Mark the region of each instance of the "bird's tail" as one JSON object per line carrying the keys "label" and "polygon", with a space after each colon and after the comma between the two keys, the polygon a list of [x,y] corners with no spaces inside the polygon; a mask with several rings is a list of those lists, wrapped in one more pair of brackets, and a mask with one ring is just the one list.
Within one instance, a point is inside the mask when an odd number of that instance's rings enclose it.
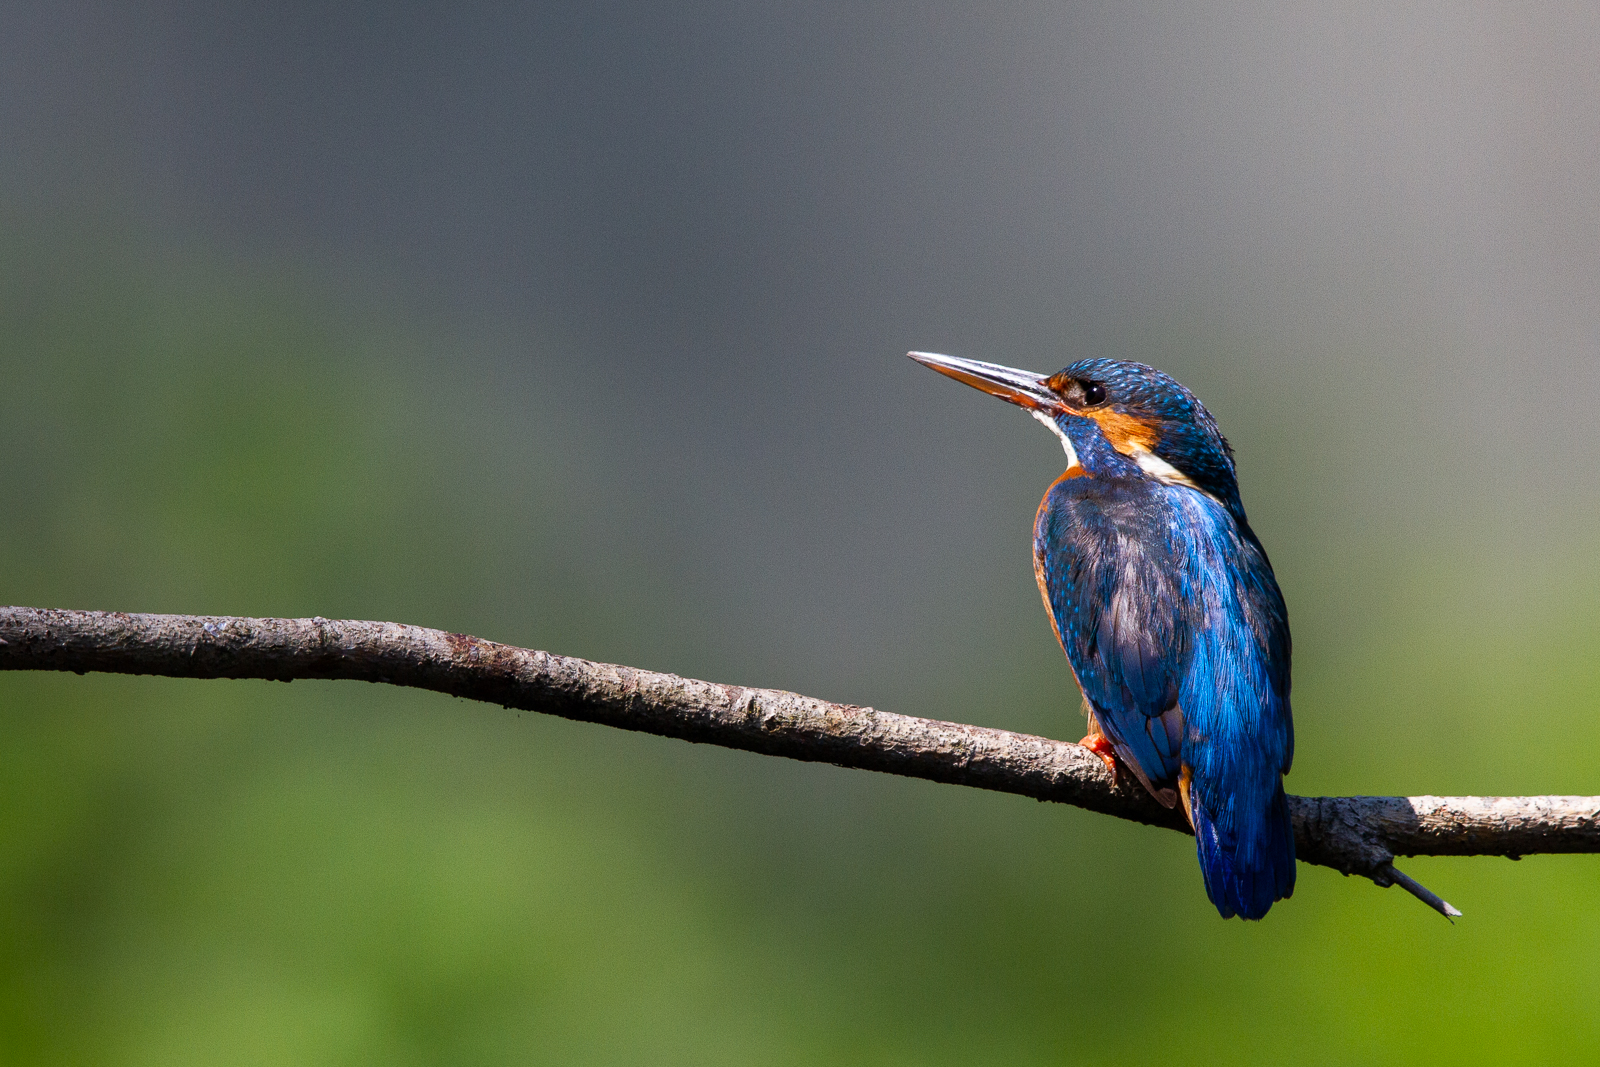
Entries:
{"label": "bird's tail", "polygon": [[1198,794],[1191,795],[1189,811],[1195,832],[1199,858],[1207,894],[1224,918],[1261,919],[1276,900],[1288,898],[1293,892],[1296,870],[1293,831],[1284,790],[1280,779],[1263,816],[1244,817],[1245,824],[1229,828],[1219,825]]}

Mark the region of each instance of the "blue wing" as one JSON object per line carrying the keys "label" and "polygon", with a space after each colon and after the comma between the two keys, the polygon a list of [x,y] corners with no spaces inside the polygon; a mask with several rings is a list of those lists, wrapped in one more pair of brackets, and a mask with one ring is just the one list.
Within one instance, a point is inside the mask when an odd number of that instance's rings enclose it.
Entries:
{"label": "blue wing", "polygon": [[1100,728],[1123,761],[1153,793],[1178,787],[1183,733],[1179,701],[1189,634],[1183,622],[1181,565],[1165,532],[1172,519],[1171,508],[1141,485],[1067,477],[1056,482],[1041,504],[1035,524],[1035,572],[1064,650]]}
{"label": "blue wing", "polygon": [[1281,778],[1291,763],[1293,743],[1289,701],[1289,640],[1286,613],[1272,571],[1254,535],[1214,499],[1186,487],[1066,477],[1051,487],[1040,507],[1035,526],[1035,569],[1061,643],[1098,723],[1119,756],[1155,792],[1187,786],[1184,801],[1196,834],[1208,893],[1222,914],[1257,918],[1293,889],[1293,840]]}
{"label": "blue wing", "polygon": [[1185,574],[1190,651],[1178,697],[1187,721],[1181,761],[1191,774],[1188,805],[1208,894],[1224,917],[1261,918],[1275,900],[1291,895],[1295,879],[1293,831],[1281,778],[1292,764],[1293,736],[1290,702],[1290,643],[1286,609],[1267,558],[1252,533],[1209,497],[1181,487],[1166,487],[1180,517],[1173,527]]}

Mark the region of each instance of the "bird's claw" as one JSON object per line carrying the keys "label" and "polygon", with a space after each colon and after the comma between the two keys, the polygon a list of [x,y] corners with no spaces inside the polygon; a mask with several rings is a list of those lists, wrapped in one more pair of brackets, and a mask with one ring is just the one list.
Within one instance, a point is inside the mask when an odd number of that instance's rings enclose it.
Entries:
{"label": "bird's claw", "polygon": [[1117,764],[1113,745],[1103,735],[1092,733],[1083,738],[1078,744],[1088,749],[1102,760],[1113,779],[1114,785],[1117,780]]}

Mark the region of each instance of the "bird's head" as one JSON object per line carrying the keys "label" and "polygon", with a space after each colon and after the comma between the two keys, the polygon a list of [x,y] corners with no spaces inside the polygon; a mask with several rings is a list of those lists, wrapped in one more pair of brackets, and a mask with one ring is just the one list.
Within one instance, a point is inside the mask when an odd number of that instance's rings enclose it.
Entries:
{"label": "bird's head", "polygon": [[1191,392],[1167,374],[1141,363],[1105,358],[1085,359],[1048,376],[989,363],[914,351],[909,357],[943,374],[1025,408],[1060,437],[1072,466],[1081,463],[1089,474],[1113,473],[1190,486],[1210,495],[1242,517],[1231,448],[1208,411]]}

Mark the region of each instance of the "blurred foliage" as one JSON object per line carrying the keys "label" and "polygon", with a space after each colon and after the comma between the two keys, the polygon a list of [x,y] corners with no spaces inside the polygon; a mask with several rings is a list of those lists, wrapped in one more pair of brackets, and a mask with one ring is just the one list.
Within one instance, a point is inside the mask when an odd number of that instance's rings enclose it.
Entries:
{"label": "blurred foliage", "polygon": [[[683,745],[397,690],[328,683],[193,682],[98,676],[7,675],[0,679],[0,1053],[6,1062],[133,1064],[1143,1063],[1550,1062],[1600,1047],[1600,858],[1414,860],[1406,868],[1467,912],[1453,928],[1402,894],[1304,867],[1296,895],[1259,925],[1219,921],[1205,900],[1187,839],[1034,802]],[[514,365],[458,350],[397,313],[293,275],[85,230],[76,238],[10,223],[0,277],[0,599],[48,607],[394,618],[585,655],[628,656],[662,630],[695,631],[679,576],[620,533],[598,444],[539,350]],[[1384,569],[1355,575],[1317,554],[1307,515],[1259,508],[1297,619],[1298,791],[1586,792],[1596,739],[1592,544],[1559,559],[1500,561],[1396,548]],[[896,710],[1077,730],[1037,608],[992,640],[1032,650],[991,664],[955,656]],[[1246,456],[1269,454],[1246,497],[1295,500],[1287,470],[1326,451],[1337,421],[1314,413],[1291,429],[1229,416]],[[719,656],[710,624],[682,663],[645,664],[688,671]],[[1383,594],[1349,609],[1351,586]]]}

